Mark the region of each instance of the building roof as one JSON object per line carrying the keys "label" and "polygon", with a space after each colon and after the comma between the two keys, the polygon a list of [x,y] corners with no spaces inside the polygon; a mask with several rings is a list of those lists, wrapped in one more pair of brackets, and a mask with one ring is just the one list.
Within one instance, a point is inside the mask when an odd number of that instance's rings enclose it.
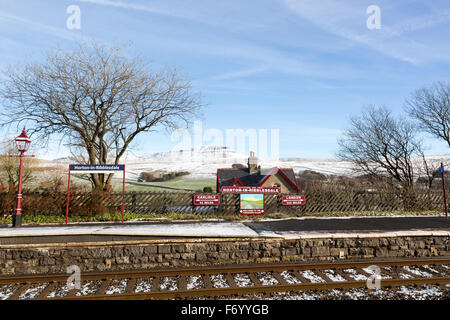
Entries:
{"label": "building roof", "polygon": [[224,186],[240,186],[238,185],[247,186],[262,186],[269,177],[278,173],[291,185],[299,192],[299,188],[296,181],[294,172],[292,168],[281,168],[275,167],[268,169],[261,169],[260,172],[252,173],[250,174],[247,168],[243,169],[239,168],[225,168],[217,170],[217,178],[218,190]]}

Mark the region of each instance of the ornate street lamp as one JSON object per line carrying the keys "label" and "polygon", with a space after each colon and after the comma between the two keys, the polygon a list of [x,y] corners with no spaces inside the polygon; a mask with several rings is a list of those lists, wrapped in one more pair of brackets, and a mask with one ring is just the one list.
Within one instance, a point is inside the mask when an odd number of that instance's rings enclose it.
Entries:
{"label": "ornate street lamp", "polygon": [[28,137],[24,128],[22,132],[15,140],[16,145],[17,149],[20,153],[20,159],[19,180],[16,211],[13,217],[13,227],[20,227],[22,223],[22,211],[21,207],[22,193],[22,184],[23,166],[23,162],[24,154],[29,148],[31,141],[29,137]]}

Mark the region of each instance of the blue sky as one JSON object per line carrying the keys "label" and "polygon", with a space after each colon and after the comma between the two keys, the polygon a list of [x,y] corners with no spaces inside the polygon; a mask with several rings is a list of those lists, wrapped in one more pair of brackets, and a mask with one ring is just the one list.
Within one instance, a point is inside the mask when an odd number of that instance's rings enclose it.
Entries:
{"label": "blue sky", "polygon": [[[436,81],[449,81],[450,67],[450,5],[448,1],[308,0],[234,0],[222,1],[200,0],[115,1],[111,0],[47,1],[0,0],[0,68],[20,63],[41,60],[48,49],[57,46],[69,49],[76,45],[76,41],[97,40],[110,45],[126,46],[129,54],[138,54],[156,66],[177,66],[202,94],[206,105],[202,121],[203,130],[216,129],[224,133],[228,129],[279,130],[279,156],[284,157],[334,157],[337,150],[336,140],[347,125],[350,115],[359,115],[363,107],[370,104],[385,105],[401,115],[404,101],[415,89],[429,85]],[[178,143],[168,134],[162,132],[141,136],[136,142],[134,150],[139,153],[149,153],[172,150]],[[77,5],[81,11],[81,29],[72,31],[65,26],[70,14],[65,12],[69,5]],[[367,29],[366,22],[370,15],[366,11],[370,5],[378,5],[381,15],[381,29]],[[429,154],[448,154],[448,146],[424,135]],[[63,156],[66,150],[55,143],[48,149],[37,154],[49,158]]]}

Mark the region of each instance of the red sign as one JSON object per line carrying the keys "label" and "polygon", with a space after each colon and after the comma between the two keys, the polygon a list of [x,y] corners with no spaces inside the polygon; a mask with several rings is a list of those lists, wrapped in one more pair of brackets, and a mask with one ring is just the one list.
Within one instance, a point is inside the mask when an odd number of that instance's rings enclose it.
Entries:
{"label": "red sign", "polygon": [[304,195],[285,195],[287,196],[282,196],[282,205],[304,205],[306,204],[306,200]]}
{"label": "red sign", "polygon": [[261,194],[267,193],[272,194],[276,194],[281,192],[281,188],[279,187],[242,187],[228,186],[224,186],[220,189],[222,193],[263,193]]}
{"label": "red sign", "polygon": [[216,194],[204,194],[200,195],[194,195],[193,201],[194,205],[219,205],[220,201],[220,195]]}

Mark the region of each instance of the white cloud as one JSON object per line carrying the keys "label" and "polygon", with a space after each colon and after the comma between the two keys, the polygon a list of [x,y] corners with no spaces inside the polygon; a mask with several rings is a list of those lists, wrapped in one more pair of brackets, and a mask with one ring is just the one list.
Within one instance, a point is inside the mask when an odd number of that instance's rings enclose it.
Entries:
{"label": "white cloud", "polygon": [[14,15],[4,12],[0,11],[0,19],[8,20],[17,23],[24,24],[38,31],[60,38],[67,40],[74,41],[81,41],[92,40],[92,38],[88,37],[72,31],[60,28],[53,27],[45,24],[40,23]]}
{"label": "white cloud", "polygon": [[[380,30],[369,30],[365,27],[365,23],[368,16],[366,13],[364,4],[346,1],[326,0],[321,1],[307,0],[283,0],[283,2],[288,9],[327,32],[368,47],[390,57],[407,62],[416,64],[432,60],[449,60],[448,55],[439,53],[435,46],[431,46],[426,42],[421,39],[412,39],[404,36],[412,32],[433,27],[446,22],[450,20],[450,9],[445,9],[426,14],[405,19],[394,25],[388,25],[382,21],[382,26]],[[382,17],[384,16],[385,10],[389,10],[389,6],[381,6]],[[396,12],[388,12],[395,16]],[[442,45],[438,43],[435,45]]]}
{"label": "white cloud", "polygon": [[227,72],[220,74],[211,77],[211,80],[215,81],[220,80],[228,80],[238,78],[244,78],[258,74],[262,73],[268,70],[268,66],[255,66],[257,67],[246,68],[244,69]]}

